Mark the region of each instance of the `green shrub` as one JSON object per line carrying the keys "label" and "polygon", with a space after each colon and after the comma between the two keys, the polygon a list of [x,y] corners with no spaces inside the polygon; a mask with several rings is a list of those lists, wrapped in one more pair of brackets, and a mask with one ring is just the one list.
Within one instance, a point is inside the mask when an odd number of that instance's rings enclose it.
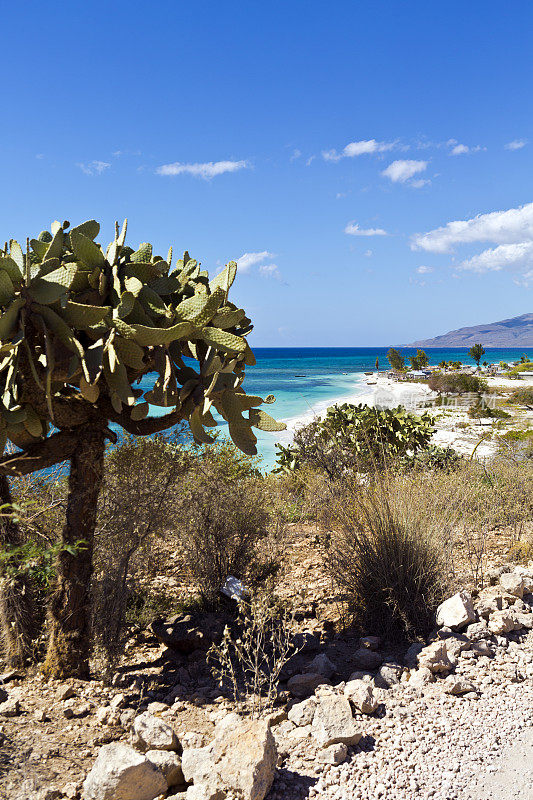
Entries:
{"label": "green shrub", "polygon": [[477,376],[464,373],[433,373],[428,379],[429,388],[439,393],[450,394],[477,393],[488,392],[488,387],[485,380]]}
{"label": "green shrub", "polygon": [[451,447],[442,447],[434,445],[407,456],[405,456],[402,462],[402,466],[407,469],[452,470],[459,464],[462,459],[461,455]]}
{"label": "green shrub", "polygon": [[435,429],[431,415],[426,412],[421,415],[416,415],[406,411],[402,406],[392,409],[382,409],[361,405],[345,404],[329,408],[324,419],[314,421],[296,431],[292,446],[286,447],[278,446],[278,452],[276,472],[285,472],[305,467],[325,472],[333,479],[343,471],[367,471],[382,467],[389,462],[410,452],[416,452],[427,445]]}
{"label": "green shrub", "polygon": [[507,401],[509,403],[529,406],[533,406],[533,387],[525,387],[516,390],[511,394]]}
{"label": "green shrub", "polygon": [[500,408],[492,408],[486,405],[479,399],[468,409],[468,414],[470,418],[481,418],[504,419],[510,419],[512,415]]}

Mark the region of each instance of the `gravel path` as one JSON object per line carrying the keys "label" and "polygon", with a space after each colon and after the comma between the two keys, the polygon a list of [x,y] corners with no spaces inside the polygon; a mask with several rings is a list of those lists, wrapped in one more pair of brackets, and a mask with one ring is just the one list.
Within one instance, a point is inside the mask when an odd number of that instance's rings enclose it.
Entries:
{"label": "gravel path", "polygon": [[526,635],[511,635],[508,642],[502,638],[494,658],[476,657],[469,650],[461,656],[455,673],[473,681],[480,694],[455,697],[441,693],[439,682],[429,685],[423,691],[399,686],[384,693],[386,711],[382,718],[360,717],[365,736],[341,766],[318,766],[308,739],[301,742],[279,772],[267,800],[292,800],[309,797],[324,800],[373,800],[380,797],[389,800],[507,800],[530,800],[533,796],[533,631]]}

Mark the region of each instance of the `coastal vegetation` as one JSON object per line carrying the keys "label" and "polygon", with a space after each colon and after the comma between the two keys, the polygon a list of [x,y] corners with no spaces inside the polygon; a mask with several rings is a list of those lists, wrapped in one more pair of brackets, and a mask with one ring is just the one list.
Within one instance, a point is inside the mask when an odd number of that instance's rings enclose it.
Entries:
{"label": "coastal vegetation", "polygon": [[404,357],[400,354],[398,350],[394,348],[390,348],[387,353],[387,358],[393,370],[402,371],[405,369],[405,361]]}
{"label": "coastal vegetation", "polygon": [[416,370],[421,370],[429,365],[429,360],[426,353],[422,349],[417,349],[416,356],[410,356],[411,369]]}
{"label": "coastal vegetation", "polygon": [[[90,596],[98,499],[104,477],[106,440],[117,441],[117,428],[134,435],[152,435],[186,420],[196,442],[213,442],[205,429],[217,425],[209,409],[214,408],[228,423],[231,438],[240,449],[253,455],[256,439],[251,427],[273,430],[285,428],[259,408],[263,398],[247,396],[241,388],[245,367],[255,361],[245,338],[252,326],[245,313],[227,299],[237,268],[233,261],[213,280],[187,252],[172,266],[172,249],[165,259],[153,253],[151,244],[143,243],[135,250],[125,244],[126,224],[115,229],[115,238],[106,249],[94,242],[101,226],[92,219],[71,229],[69,222],[58,223],[27,242],[26,251],[13,239],[0,254],[0,343],[3,355],[0,371],[2,386],[1,437],[19,449],[0,458],[4,505],[12,503],[7,476],[22,476],[70,460],[65,521],[57,543],[56,586],[48,607],[48,645],[44,671],[52,677],[88,676],[91,649]],[[16,603],[27,604],[32,591],[26,576],[3,591],[1,603],[10,662],[16,664],[27,659],[32,615],[27,607],[22,614]],[[22,543],[13,516],[2,527],[3,546],[19,548]],[[158,417],[148,418],[149,404],[172,410]],[[136,388],[143,377],[149,382],[149,388]]]}
{"label": "coastal vegetation", "polygon": [[484,348],[481,344],[474,344],[467,353],[475,362],[479,369],[481,359],[486,352]]}
{"label": "coastal vegetation", "polygon": [[448,373],[434,372],[429,377],[427,381],[429,388],[436,392],[444,394],[488,393],[488,386],[485,380],[478,376],[465,373]]}
{"label": "coastal vegetation", "polygon": [[[228,297],[237,268],[232,261],[213,281],[187,253],[179,261],[154,255],[149,244],[127,248],[124,226],[105,250],[95,243],[99,227],[92,221],[76,228],[57,223],[22,249],[12,241],[0,256],[0,336],[4,455],[0,462],[2,513],[0,520],[0,624],[5,662],[19,669],[38,669],[46,678],[100,678],[102,685],[127,686],[130,662],[143,663],[142,643],[165,644],[174,685],[200,705],[204,691],[254,718],[272,709],[295,678],[293,662],[309,640],[303,622],[314,618],[319,641],[370,641],[379,636],[390,650],[421,643],[434,627],[438,605],[460,588],[481,589],[495,551],[519,562],[532,557],[533,467],[528,388],[491,396],[487,381],[446,362],[429,374],[427,385],[414,384],[425,407],[420,411],[343,403],[296,429],[291,444],[279,444],[276,469],[265,475],[252,428],[274,432],[285,428],[260,407],[274,400],[244,393],[245,369],[255,361],[246,339],[252,322]],[[440,418],[450,414],[445,395],[473,395],[457,417],[456,431],[477,430],[468,453],[439,439]],[[392,369],[408,379],[404,357],[392,347],[387,354]],[[413,371],[428,367],[428,355],[420,349],[410,360]],[[491,441],[491,458],[474,456],[485,441]],[[228,423],[229,439],[219,433],[220,420]],[[161,416],[148,416],[149,406],[160,406]],[[362,658],[383,659],[365,647]]]}

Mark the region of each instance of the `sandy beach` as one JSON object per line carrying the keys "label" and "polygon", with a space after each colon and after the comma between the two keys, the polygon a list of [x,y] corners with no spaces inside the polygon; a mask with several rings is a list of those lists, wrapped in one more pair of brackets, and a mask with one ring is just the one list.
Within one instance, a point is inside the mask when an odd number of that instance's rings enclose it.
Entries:
{"label": "sandy beach", "polygon": [[[391,380],[384,373],[377,376],[367,377],[358,386],[359,391],[326,403],[319,404],[302,415],[284,420],[288,429],[277,437],[284,445],[291,442],[296,429],[310,422],[315,418],[322,418],[330,406],[349,403],[391,408],[401,405],[414,412],[429,411],[434,415],[436,430],[431,443],[443,447],[451,447],[461,454],[467,456],[474,454],[476,458],[485,458],[493,456],[498,448],[498,443],[492,440],[493,420],[489,419],[472,420],[464,407],[446,406],[442,408],[424,408],[427,402],[433,400],[438,396],[427,385],[414,382],[399,382]],[[501,388],[507,390],[533,386],[533,379],[516,380],[498,377],[486,379],[490,389]]]}

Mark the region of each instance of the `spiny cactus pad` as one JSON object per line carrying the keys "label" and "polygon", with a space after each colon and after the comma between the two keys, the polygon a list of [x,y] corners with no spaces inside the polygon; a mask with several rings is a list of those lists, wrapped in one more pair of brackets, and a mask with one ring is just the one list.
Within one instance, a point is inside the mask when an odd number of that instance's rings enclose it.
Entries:
{"label": "spiny cactus pad", "polygon": [[[212,441],[204,429],[215,424],[209,409],[213,406],[227,422],[235,445],[251,455],[257,451],[252,426],[269,431],[283,430],[285,426],[256,408],[264,402],[272,402],[272,398],[248,397],[242,388],[245,366],[256,362],[245,337],[253,327],[244,310],[236,307],[227,297],[238,270],[232,261],[213,280],[187,252],[172,266],[172,248],[165,259],[154,254],[150,243],[143,243],[135,250],[125,245],[126,221],[105,250],[95,241],[101,226],[93,219],[75,227],[57,222],[22,247],[12,239],[0,253],[0,444],[4,449],[7,439],[23,448],[47,436],[50,426],[71,431],[88,420],[105,416],[120,424],[145,419],[150,404],[170,408],[187,421],[197,442]],[[142,377],[155,376],[148,390],[137,388]]]}

